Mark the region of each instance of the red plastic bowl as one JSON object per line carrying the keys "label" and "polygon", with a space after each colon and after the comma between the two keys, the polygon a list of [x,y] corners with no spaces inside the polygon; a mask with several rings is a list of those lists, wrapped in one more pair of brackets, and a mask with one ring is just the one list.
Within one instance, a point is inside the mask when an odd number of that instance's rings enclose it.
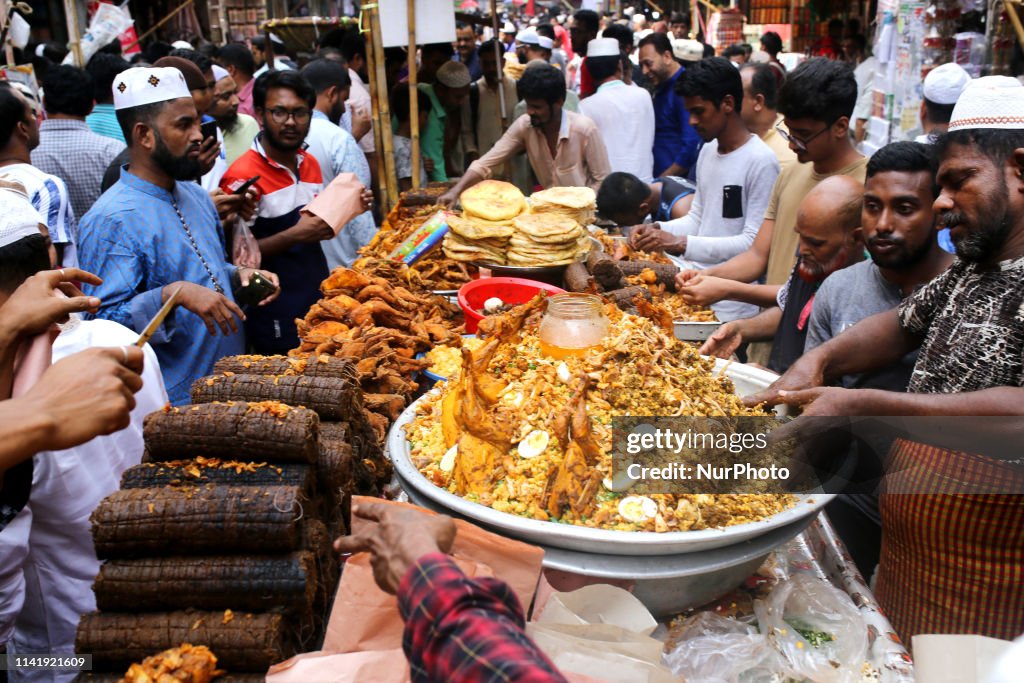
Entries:
{"label": "red plastic bowl", "polygon": [[551,295],[565,293],[564,289],[546,283],[520,278],[494,277],[474,280],[467,283],[458,290],[458,301],[465,314],[465,332],[471,334],[476,333],[479,321],[485,317],[479,312],[488,298],[497,297],[507,304],[516,305],[528,302],[540,291],[544,291]]}

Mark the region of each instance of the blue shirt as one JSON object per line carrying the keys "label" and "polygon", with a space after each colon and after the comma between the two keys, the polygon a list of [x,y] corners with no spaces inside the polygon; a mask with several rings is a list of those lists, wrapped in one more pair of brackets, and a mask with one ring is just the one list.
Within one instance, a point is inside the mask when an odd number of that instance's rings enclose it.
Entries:
{"label": "blue shirt", "polygon": [[689,171],[695,166],[701,141],[699,136],[689,123],[689,114],[684,105],[683,98],[675,92],[675,85],[684,72],[685,68],[680,68],[672,78],[659,86],[653,98],[655,116],[654,161],[654,177],[661,176],[674,162]]}
{"label": "blue shirt", "polygon": [[[210,196],[195,183],[179,181],[171,192],[145,181],[122,168],[120,180],[101,196],[81,221],[79,228],[79,261],[82,268],[103,278],[101,286],[84,286],[86,293],[100,298],[102,303],[95,317],[112,320],[140,332],[161,307],[162,287],[177,281],[187,281],[213,289],[214,282],[194,249],[175,210],[176,205],[187,223],[199,250],[226,296],[232,300],[232,275],[235,268],[227,262],[220,220]],[[178,307],[169,314],[150,342],[157,354],[170,400],[175,405],[188,403],[191,384],[194,380],[211,372],[215,361],[224,356],[242,353],[245,347],[244,334],[211,336],[199,315]]]}
{"label": "blue shirt", "polygon": [[[472,83],[478,80],[483,76],[482,69],[480,61],[478,48],[473,51],[471,58],[465,64],[470,73]],[[453,57],[453,61],[462,62],[461,56],[457,51]]]}
{"label": "blue shirt", "polygon": [[[353,173],[366,188],[371,188],[370,170],[364,154],[351,134],[334,123],[322,111],[314,110],[307,139],[307,153],[317,158],[325,188],[341,173]],[[346,223],[335,238],[320,243],[330,271],[339,266],[348,267],[358,258],[358,249],[370,242],[377,229],[371,212],[364,212]]]}
{"label": "blue shirt", "polygon": [[93,132],[99,135],[114,139],[126,143],[122,129],[116,117],[115,109],[113,104],[96,104],[90,114],[86,116],[85,122]]}

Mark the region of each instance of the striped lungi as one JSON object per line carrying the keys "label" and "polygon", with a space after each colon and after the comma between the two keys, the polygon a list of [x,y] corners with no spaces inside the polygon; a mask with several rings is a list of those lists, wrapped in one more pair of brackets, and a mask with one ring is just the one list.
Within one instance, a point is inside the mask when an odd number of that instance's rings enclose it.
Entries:
{"label": "striped lungi", "polygon": [[[988,458],[897,439],[892,447],[888,472],[904,473],[888,479],[880,502],[883,536],[876,591],[877,599],[903,641],[909,644],[914,634],[964,633],[1011,640],[1024,633],[1024,496],[987,491],[1024,491],[1024,467]],[[942,491],[967,491],[953,495]],[[938,493],[898,493],[902,491]]]}

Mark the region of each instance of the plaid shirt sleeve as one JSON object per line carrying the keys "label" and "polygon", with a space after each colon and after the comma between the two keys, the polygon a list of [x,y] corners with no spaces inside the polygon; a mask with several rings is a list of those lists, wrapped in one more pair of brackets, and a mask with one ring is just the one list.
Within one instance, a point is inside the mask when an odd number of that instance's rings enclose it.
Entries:
{"label": "plaid shirt sleeve", "polygon": [[402,646],[409,660],[413,683],[442,682],[494,683],[498,682],[539,683],[565,682],[564,678],[526,634],[524,614],[518,599],[506,583],[491,578],[469,579],[449,556],[439,553],[432,553],[421,558],[404,576],[398,590],[399,606],[406,623]]}

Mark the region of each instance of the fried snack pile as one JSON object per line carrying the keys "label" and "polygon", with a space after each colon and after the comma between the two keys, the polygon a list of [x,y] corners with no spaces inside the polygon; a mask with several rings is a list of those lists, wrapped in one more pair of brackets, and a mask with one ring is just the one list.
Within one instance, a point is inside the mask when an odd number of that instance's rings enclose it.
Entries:
{"label": "fried snack pile", "polygon": [[648,261],[665,264],[672,264],[672,262],[664,252],[648,252],[637,250],[630,246],[627,239],[621,236],[612,236],[602,231],[591,235],[600,242],[604,251],[617,261]]}
{"label": "fried snack pile", "polygon": [[392,283],[401,285],[416,292],[456,289],[473,278],[468,266],[445,257],[441,250],[435,248],[410,267],[390,261],[389,255],[442,207],[434,203],[446,187],[430,187],[417,194],[404,192],[399,202],[385,219],[380,229],[368,245],[360,249],[361,258],[352,266],[358,270],[389,279]]}
{"label": "fried snack pile", "polygon": [[648,319],[623,313],[613,305],[605,306],[611,329],[605,340],[581,356],[559,361],[543,355],[536,332],[545,301],[540,297],[505,314],[487,318],[480,324],[486,340],[476,351],[462,350],[463,371],[422,402],[416,418],[406,427],[413,463],[431,482],[457,495],[500,511],[532,518],[614,530],[679,531],[726,526],[765,518],[794,504],[790,495],[693,495],[651,494],[650,515],[627,508],[628,495],[610,491],[612,420],[613,415],[690,416],[764,415],[763,410],[745,408],[728,377],[713,374],[713,363]]}
{"label": "fried snack pile", "polygon": [[[361,388],[364,393],[363,404],[380,417],[372,422],[378,433],[396,416],[396,407],[400,409],[419,386],[411,380],[411,375],[429,364],[414,357],[437,344],[457,340],[462,329],[450,324],[458,307],[441,297],[429,294],[415,294],[382,278],[367,275],[352,269],[337,268],[320,284],[324,298],[312,306],[304,319],[296,321],[301,344],[288,355],[299,358],[324,354],[355,360]],[[392,399],[397,396],[401,399],[397,407]]]}
{"label": "fried snack pile", "polygon": [[226,672],[216,669],[217,657],[206,646],[196,646],[186,643],[146,658],[141,664],[137,663],[132,664],[122,679],[122,683],[208,683]]}
{"label": "fried snack pile", "polygon": [[625,277],[626,281],[631,285],[642,285],[651,291],[654,305],[661,306],[667,309],[671,313],[673,321],[698,322],[718,322],[714,312],[710,308],[694,305],[687,302],[679,292],[670,291],[662,284],[658,282],[652,271],[645,270],[637,275]]}

